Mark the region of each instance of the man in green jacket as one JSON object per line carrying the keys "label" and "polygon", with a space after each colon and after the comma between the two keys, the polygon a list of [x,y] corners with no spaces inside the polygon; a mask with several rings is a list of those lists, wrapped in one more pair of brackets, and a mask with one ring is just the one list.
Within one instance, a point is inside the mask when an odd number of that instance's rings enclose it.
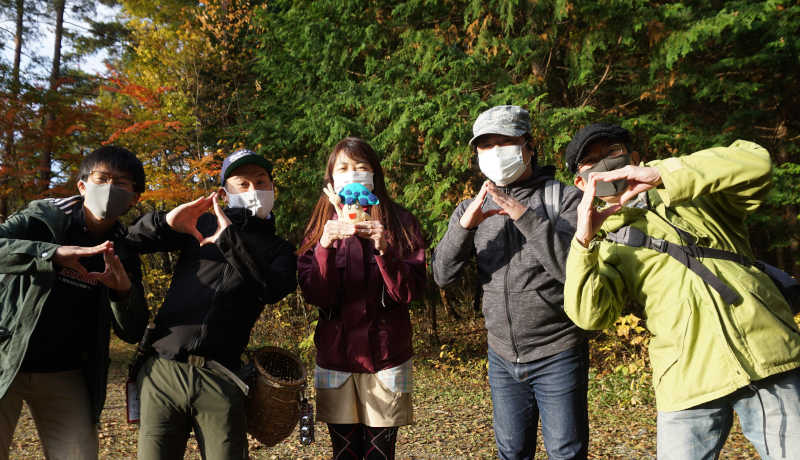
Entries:
{"label": "man in green jacket", "polygon": [[[658,409],[658,459],[717,459],[732,425],[734,411],[738,414],[744,433],[763,457],[800,459],[800,331],[789,306],[770,278],[751,264],[754,260],[744,219],[758,208],[773,185],[770,153],[752,142],[738,141],[726,148],[713,148],[640,166],[626,129],[602,122],[583,128],[567,146],[567,164],[585,195],[578,209],[577,230],[568,259],[565,289],[565,311],[583,329],[603,329],[612,327],[628,297],[644,306],[648,329],[653,333],[649,349]],[[738,261],[717,259],[719,253],[702,248],[710,248],[744,256]],[[603,210],[593,207],[595,195],[608,204]]]}
{"label": "man in green jacket", "polygon": [[145,174],[141,163],[131,151],[106,145],[86,156],[80,167],[79,197],[35,201],[0,225],[0,459],[8,459],[12,438],[24,400],[32,414],[46,459],[97,459],[99,447],[96,425],[105,402],[111,325],[117,336],[130,343],[139,342],[147,323],[148,314],[142,291],[139,256],[125,249],[125,230],[117,218],[138,201],[145,187]]}

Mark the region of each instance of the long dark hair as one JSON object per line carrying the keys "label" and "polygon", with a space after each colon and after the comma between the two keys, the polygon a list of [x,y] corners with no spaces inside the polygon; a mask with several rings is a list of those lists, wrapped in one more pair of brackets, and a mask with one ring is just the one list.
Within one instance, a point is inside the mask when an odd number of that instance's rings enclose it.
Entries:
{"label": "long dark hair", "polygon": [[[370,212],[372,219],[380,222],[387,231],[387,237],[397,252],[402,256],[410,253],[416,247],[416,239],[411,222],[406,219],[401,218],[400,213],[405,210],[391,199],[386,189],[384,173],[377,155],[370,145],[358,138],[350,137],[339,142],[333,149],[328,159],[322,189],[333,183],[332,173],[336,160],[340,153],[344,153],[348,158],[365,161],[370,165],[373,171],[374,193],[379,199],[379,204],[371,207]],[[333,210],[327,195],[321,191],[320,197],[312,212],[312,216],[305,230],[302,245],[296,254],[303,254],[314,246],[322,236],[325,224],[331,217]]]}

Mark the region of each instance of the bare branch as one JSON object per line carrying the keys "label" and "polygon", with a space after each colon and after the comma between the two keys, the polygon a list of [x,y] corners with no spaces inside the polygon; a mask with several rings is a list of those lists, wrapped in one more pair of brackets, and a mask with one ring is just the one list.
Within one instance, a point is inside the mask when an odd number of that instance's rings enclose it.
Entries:
{"label": "bare branch", "polygon": [[601,79],[589,93],[580,106],[581,108],[585,106],[596,91],[606,78],[608,74],[613,61],[622,39],[622,35],[620,34],[614,50],[611,55],[609,61],[607,65],[604,73]]}

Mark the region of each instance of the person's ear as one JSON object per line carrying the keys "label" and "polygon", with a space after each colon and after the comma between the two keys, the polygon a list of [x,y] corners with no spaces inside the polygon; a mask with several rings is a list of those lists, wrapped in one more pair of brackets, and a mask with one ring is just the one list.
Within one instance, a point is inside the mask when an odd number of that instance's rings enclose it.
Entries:
{"label": "person's ear", "polygon": [[79,180],[78,184],[77,184],[80,195],[85,197],[86,195],[86,187],[83,181],[81,180]]}
{"label": "person's ear", "polygon": [[218,196],[225,204],[227,206],[229,201],[229,197],[227,192],[225,188],[224,187],[220,187],[218,191]]}
{"label": "person's ear", "polygon": [[574,181],[574,185],[580,189],[580,190],[585,191],[586,189],[586,183],[582,177],[578,175],[576,175]]}
{"label": "person's ear", "polygon": [[131,207],[135,205],[139,202],[140,199],[142,194],[141,192],[137,192],[129,203],[129,207]]}
{"label": "person's ear", "polygon": [[631,164],[635,166],[638,166],[640,162],[639,155],[637,151],[633,151],[632,153],[631,151]]}

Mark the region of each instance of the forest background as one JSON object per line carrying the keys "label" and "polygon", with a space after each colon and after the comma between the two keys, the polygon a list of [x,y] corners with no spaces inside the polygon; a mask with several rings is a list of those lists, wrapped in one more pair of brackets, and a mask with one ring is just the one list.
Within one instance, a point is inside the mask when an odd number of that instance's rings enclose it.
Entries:
{"label": "forest background", "polygon": [[[573,183],[564,163],[564,150],[572,135],[589,122],[611,121],[629,129],[644,160],[676,156],[745,138],[769,149],[774,163],[774,187],[765,204],[748,221],[755,256],[797,276],[800,272],[800,163],[800,1],[490,0],[270,0],[101,0],[116,16],[100,20],[92,0],[0,0],[0,46],[7,50],[0,60],[0,221],[34,199],[75,195],[78,166],[83,156],[102,144],[113,143],[134,150],[144,162],[149,183],[141,203],[124,217],[128,222],[153,209],[168,209],[216,189],[221,160],[236,147],[248,147],[274,161],[278,234],[297,244],[321,188],[325,161],[333,146],[347,135],[365,138],[380,155],[391,195],[417,216],[432,250],[445,232],[451,212],[459,201],[474,195],[483,179],[468,145],[473,121],[484,110],[499,104],[521,105],[532,113],[532,132],[541,164],[556,164],[560,181]],[[479,320],[474,267],[460,284],[440,291],[430,279],[424,297],[411,306],[417,329],[415,348],[436,368],[457,373],[485,365],[485,338],[469,345],[459,326]],[[614,329],[595,334],[592,343],[595,375],[617,374],[631,378],[631,389],[647,383],[646,346],[649,340],[638,308],[631,306]],[[311,360],[315,314],[298,293],[266,311],[254,332],[253,346],[277,342]],[[166,293],[176,254],[144,256],[148,300],[154,313]],[[88,74],[79,65],[99,52],[106,56],[107,70]],[[52,30],[51,57],[36,56],[32,50],[43,41],[42,25]],[[81,17],[82,27],[64,17]]]}

